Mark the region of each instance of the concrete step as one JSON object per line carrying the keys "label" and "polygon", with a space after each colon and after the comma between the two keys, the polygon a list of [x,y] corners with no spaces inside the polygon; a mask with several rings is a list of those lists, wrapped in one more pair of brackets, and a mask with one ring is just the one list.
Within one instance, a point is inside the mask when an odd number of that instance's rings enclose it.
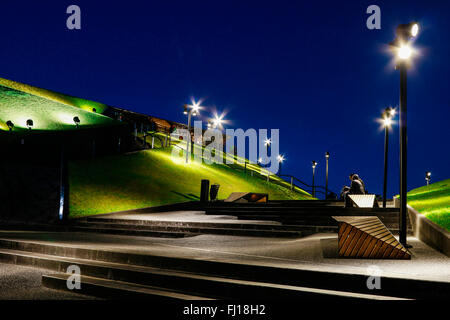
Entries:
{"label": "concrete step", "polygon": [[[305,222],[309,222],[313,224],[321,225],[322,223],[327,225],[331,224],[333,225],[337,225],[337,221],[330,216],[298,216],[290,215],[292,216],[276,215],[266,215],[262,214],[260,215],[237,215],[238,219],[245,220],[264,220],[266,219],[270,221],[281,221],[288,225],[298,225],[299,221]],[[398,224],[398,217],[379,217],[382,222],[386,224]]]}
{"label": "concrete step", "polygon": [[282,207],[284,208],[289,207],[306,208],[322,206],[325,207],[344,207],[344,202],[338,202],[322,201],[318,200],[312,201],[308,200],[304,201],[298,201],[294,200],[292,201],[286,200],[288,201],[270,201],[266,203],[241,203],[219,202],[210,202],[204,205],[204,208],[210,208],[233,207]]}
{"label": "concrete step", "polygon": [[43,286],[48,288],[73,292],[110,299],[130,300],[141,299],[150,299],[153,301],[194,300],[212,300],[209,298],[169,291],[163,288],[142,285],[106,279],[85,276],[81,276],[81,288],[72,290],[68,289],[67,284],[67,280],[71,275],[64,273],[60,274],[44,275],[43,274],[42,281]]}
{"label": "concrete step", "polygon": [[[382,290],[369,290],[366,285],[367,274],[326,272],[313,267],[289,268],[227,262],[194,258],[171,257],[149,254],[139,254],[115,251],[63,246],[4,239],[0,241],[0,247],[5,248],[0,250],[0,261],[11,263],[32,265],[58,271],[65,271],[69,265],[76,264],[80,266],[83,275],[154,286],[174,290],[180,289],[186,294],[220,298],[227,297],[236,298],[261,297],[265,298],[282,297],[313,297],[343,294],[345,296],[356,294],[364,294],[381,296],[428,299],[445,298],[450,295],[450,283],[444,282],[384,276]],[[241,280],[253,283],[234,282],[230,280]],[[196,292],[188,291],[195,287]],[[314,290],[327,290],[319,293]],[[279,287],[286,284],[289,288]]]}
{"label": "concrete step", "polygon": [[295,215],[304,215],[325,216],[340,215],[344,216],[373,215],[378,215],[393,216],[398,215],[398,211],[395,211],[386,209],[348,208],[346,209],[342,208],[329,210],[322,207],[312,208],[307,209],[303,208],[220,208],[208,209],[204,212],[209,215],[235,215],[243,213],[250,215],[251,214],[272,214]]}
{"label": "concrete step", "polygon": [[[142,296],[142,294],[157,296],[161,298],[181,299],[188,299],[192,297],[212,297],[222,299],[261,299],[322,299],[383,300],[402,299],[394,297],[314,288],[234,279],[195,273],[183,272],[160,268],[146,267],[121,264],[47,255],[13,250],[3,249],[0,253],[0,261],[24,265],[31,265],[57,271],[64,271],[71,265],[77,265],[88,282],[85,293],[103,295],[131,292],[131,296],[135,295]],[[53,276],[53,279],[49,278],[42,280],[49,286],[64,288],[66,276]],[[81,286],[85,285],[81,281]]]}
{"label": "concrete step", "polygon": [[249,230],[250,229],[275,231],[273,230],[286,231],[301,231],[297,226],[283,225],[276,222],[271,223],[271,222],[265,219],[263,223],[254,222],[250,223],[245,222],[228,222],[188,221],[178,221],[160,220],[138,219],[107,218],[100,217],[87,217],[89,218],[76,219],[75,223],[82,221],[86,222],[105,223],[114,223],[135,225],[154,226],[167,226],[193,228],[218,228],[241,229]]}
{"label": "concrete step", "polygon": [[131,229],[127,228],[123,228],[119,226],[111,226],[109,227],[105,226],[101,228],[97,228],[96,226],[91,226],[87,225],[85,226],[72,226],[71,229],[72,231],[83,232],[91,232],[109,234],[125,235],[142,236],[151,237],[174,238],[180,238],[194,236],[195,234],[187,232],[177,231],[167,231],[145,230]]}
{"label": "concrete step", "polygon": [[113,233],[115,232],[110,230],[121,230],[118,234],[141,235],[146,235],[147,231],[155,232],[174,233],[178,234],[182,233],[186,236],[189,235],[193,236],[201,234],[215,234],[226,235],[245,236],[268,237],[300,237],[303,235],[301,230],[293,230],[278,228],[276,230],[264,229],[259,230],[255,227],[251,229],[237,228],[225,228],[221,226],[208,227],[196,226],[198,227],[184,226],[172,226],[169,221],[165,224],[158,224],[154,225],[148,224],[143,225],[139,224],[108,222],[104,223],[100,221],[96,222],[86,221],[88,222],[78,222],[73,229],[80,230],[80,228],[88,228],[92,231],[103,232],[104,229],[109,233]]}

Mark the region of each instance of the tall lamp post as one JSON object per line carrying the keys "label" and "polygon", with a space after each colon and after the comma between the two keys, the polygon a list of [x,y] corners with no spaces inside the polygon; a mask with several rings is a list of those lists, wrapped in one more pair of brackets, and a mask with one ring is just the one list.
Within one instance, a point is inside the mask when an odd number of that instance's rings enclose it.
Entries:
{"label": "tall lamp post", "polygon": [[409,59],[413,53],[410,43],[412,38],[416,37],[419,31],[419,25],[415,22],[399,25],[396,30],[396,39],[390,43],[391,48],[397,55],[397,62],[396,69],[399,69],[400,75],[400,114],[399,118],[400,140],[400,192],[399,237],[400,242],[406,247],[408,247],[407,242],[407,69]]}
{"label": "tall lamp post", "polygon": [[429,183],[431,179],[431,172],[426,172],[425,178],[427,185],[428,187],[429,185]]}
{"label": "tall lamp post", "polygon": [[190,134],[191,126],[191,116],[196,116],[200,107],[199,103],[194,102],[191,106],[186,104],[183,106],[185,115],[188,115],[188,135],[186,143],[186,163],[190,162],[189,161],[190,151],[189,145],[190,147],[191,138]]}
{"label": "tall lamp post", "polygon": [[387,185],[388,163],[388,152],[389,134],[389,130],[392,124],[392,119],[395,114],[395,109],[388,106],[383,113],[382,118],[382,122],[385,129],[385,133],[384,154],[384,169],[383,192],[383,208],[386,208],[387,189]]}
{"label": "tall lamp post", "polygon": [[312,179],[312,189],[313,197],[315,197],[315,169],[317,165],[317,162],[316,161],[312,161],[312,168],[313,172]]}
{"label": "tall lamp post", "polygon": [[325,153],[326,163],[326,176],[325,193],[325,200],[327,199],[328,193],[328,163],[330,155],[328,151]]}

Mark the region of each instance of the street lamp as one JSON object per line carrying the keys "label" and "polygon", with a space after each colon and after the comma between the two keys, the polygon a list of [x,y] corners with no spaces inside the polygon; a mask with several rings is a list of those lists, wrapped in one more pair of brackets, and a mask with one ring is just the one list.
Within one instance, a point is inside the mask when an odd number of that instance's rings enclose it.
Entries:
{"label": "street lamp", "polygon": [[325,200],[327,199],[328,191],[328,163],[330,155],[328,151],[325,153],[326,163],[326,177],[325,194]]}
{"label": "street lamp", "polygon": [[426,172],[425,178],[427,185],[428,187],[429,185],[429,183],[431,179],[431,172]]}
{"label": "street lamp", "polygon": [[80,121],[79,117],[77,116],[76,115],[73,119],[74,122],[77,128],[79,127]]}
{"label": "street lamp", "polygon": [[186,163],[190,162],[189,161],[190,150],[189,145],[191,141],[190,131],[191,125],[191,116],[196,116],[200,108],[200,102],[197,102],[193,101],[192,105],[186,105],[186,103],[183,107],[184,109],[183,113],[188,116],[188,137],[186,143]]}
{"label": "street lamp", "polygon": [[399,25],[396,30],[396,38],[390,44],[391,50],[398,56],[396,68],[400,73],[400,114],[399,118],[400,144],[400,192],[399,237],[400,242],[407,248],[407,163],[407,73],[408,61],[413,54],[413,50],[411,46],[411,39],[417,36],[419,31],[419,26],[417,22],[411,22],[411,23]]}
{"label": "street lamp", "polygon": [[224,118],[224,114],[223,112],[220,116],[216,113],[215,115],[214,113],[214,118],[209,120],[208,123],[208,128],[219,129],[219,130],[223,129],[223,124],[226,123],[226,120],[222,119]]}
{"label": "street lamp", "polygon": [[312,161],[313,176],[312,177],[312,189],[313,197],[315,197],[315,169],[317,165],[317,162],[316,161]]}
{"label": "street lamp", "polygon": [[31,130],[34,124],[32,119],[28,119],[26,122],[26,124],[29,130]]}
{"label": "street lamp", "polygon": [[8,125],[9,131],[12,131],[14,127],[14,125],[12,121],[8,120],[6,123],[7,127]]}
{"label": "street lamp", "polygon": [[281,169],[283,161],[284,163],[285,157],[283,155],[279,155],[278,154],[277,159],[279,163],[279,174],[281,174]]}
{"label": "street lamp", "polygon": [[384,169],[383,192],[383,208],[386,208],[387,186],[388,161],[388,152],[389,134],[389,130],[392,124],[392,118],[394,117],[395,113],[395,108],[387,107],[389,108],[386,108],[382,115],[382,122],[385,129],[385,133],[384,154]]}

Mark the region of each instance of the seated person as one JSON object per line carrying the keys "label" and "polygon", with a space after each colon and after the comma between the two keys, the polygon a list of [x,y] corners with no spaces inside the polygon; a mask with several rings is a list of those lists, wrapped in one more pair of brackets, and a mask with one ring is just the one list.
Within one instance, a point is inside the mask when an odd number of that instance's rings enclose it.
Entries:
{"label": "seated person", "polygon": [[344,186],[341,191],[340,196],[340,200],[341,200],[345,201],[345,197],[348,192],[350,189],[350,187],[346,186]]}
{"label": "seated person", "polygon": [[359,175],[355,173],[350,175],[351,179],[350,177],[351,181],[355,176],[362,185],[364,192],[364,194],[368,194],[368,192],[363,181],[359,176]]}
{"label": "seated person", "polygon": [[351,181],[351,185],[350,187],[344,186],[343,190],[342,191],[341,196],[345,202],[345,206],[347,207],[351,207],[351,203],[349,197],[347,197],[347,195],[352,194],[365,194],[363,183],[359,180],[359,176],[355,174],[350,174],[349,178]]}

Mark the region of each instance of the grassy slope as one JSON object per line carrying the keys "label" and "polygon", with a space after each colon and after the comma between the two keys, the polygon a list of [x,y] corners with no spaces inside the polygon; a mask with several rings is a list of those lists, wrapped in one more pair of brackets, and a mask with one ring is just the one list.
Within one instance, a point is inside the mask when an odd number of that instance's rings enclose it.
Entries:
{"label": "grassy slope", "polygon": [[450,179],[449,179],[431,184],[430,185],[411,190],[408,194],[408,204],[410,205],[423,214],[429,219],[449,231],[450,231]]}
{"label": "grassy slope", "polygon": [[[15,124],[14,131],[26,130],[26,121],[31,118],[34,123],[33,130],[72,130],[76,129],[73,119],[76,115],[81,119],[80,127],[87,127],[111,125],[116,121],[100,114],[106,109],[105,105],[95,102],[69,96],[0,78],[0,130],[8,130],[6,123],[9,119]],[[92,112],[95,107],[96,113]]]}
{"label": "grassy slope", "polygon": [[26,130],[26,121],[31,118],[34,123],[33,130],[72,130],[77,129],[72,119],[77,115],[81,122],[79,127],[90,127],[95,126],[110,125],[114,123],[110,118],[70,106],[65,105],[49,100],[0,86],[0,129],[7,130],[6,122],[10,120],[15,124],[14,131],[21,130]]}
{"label": "grassy slope", "polygon": [[195,163],[185,164],[183,160],[173,160],[170,148],[145,151],[90,160],[77,161],[70,164],[70,209],[72,217],[125,210],[193,200],[198,200],[201,179],[209,179],[211,184],[216,183],[220,184],[219,198],[224,199],[232,192],[248,191],[268,193],[270,199],[312,199],[309,195],[303,191],[292,192],[289,188],[272,183],[267,183],[264,179],[258,178],[256,173],[252,176],[241,171],[237,171],[226,165],[213,164],[209,165]]}
{"label": "grassy slope", "polygon": [[103,113],[107,109],[106,105],[101,103],[72,96],[60,93],[45,89],[40,88],[6,79],[0,78],[0,85],[9,88],[26,93],[43,98],[67,105],[83,109],[84,110],[92,112],[94,107],[97,113]]}

